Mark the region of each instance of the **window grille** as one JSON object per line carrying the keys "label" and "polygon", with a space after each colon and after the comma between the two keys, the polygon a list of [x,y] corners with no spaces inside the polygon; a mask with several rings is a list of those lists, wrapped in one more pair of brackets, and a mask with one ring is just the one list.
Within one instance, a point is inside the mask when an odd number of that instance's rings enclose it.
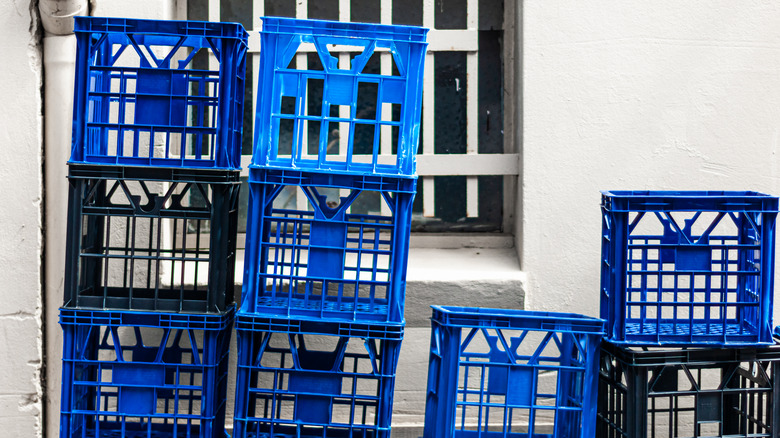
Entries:
{"label": "window grille", "polygon": [[[418,153],[418,193],[414,203],[413,231],[450,232],[511,232],[510,213],[515,202],[506,180],[518,174],[518,155],[512,152],[510,126],[505,126],[504,105],[514,97],[507,87],[504,61],[507,50],[504,35],[504,0],[187,0],[188,18],[193,20],[234,21],[242,23],[250,34],[247,90],[245,107],[242,166],[245,170],[251,159],[254,112],[256,104],[255,92],[258,80],[261,19],[263,15],[393,24],[420,25],[430,28],[425,69],[421,137]],[[378,200],[351,207],[355,213],[385,213],[386,205]],[[375,68],[382,74],[390,74],[393,65],[391,53],[382,53]],[[307,199],[301,192],[285,198],[298,209],[307,209]],[[312,47],[312,53],[298,53],[295,62],[299,65],[318,61]],[[382,135],[381,155],[393,154],[391,136]],[[350,63],[349,51],[339,54],[339,63]],[[340,150],[345,150],[345,138],[333,138]]]}

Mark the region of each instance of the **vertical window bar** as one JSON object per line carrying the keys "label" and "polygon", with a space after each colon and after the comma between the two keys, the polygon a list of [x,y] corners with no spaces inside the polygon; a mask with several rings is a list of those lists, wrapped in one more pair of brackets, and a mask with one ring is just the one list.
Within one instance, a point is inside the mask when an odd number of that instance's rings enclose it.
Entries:
{"label": "vertical window bar", "polygon": [[[429,50],[425,56],[423,96],[422,116],[423,134],[423,154],[430,155],[434,154],[434,59],[434,54]],[[423,217],[435,217],[434,194],[434,177],[422,177],[423,213]],[[423,26],[433,30],[434,27],[434,0],[424,0],[423,7]]]}
{"label": "vertical window bar", "polygon": [[[478,154],[478,52],[468,52],[466,56],[467,63],[466,67],[467,75],[466,93],[467,121],[467,154]],[[478,192],[478,176],[469,176],[466,180],[466,213],[467,217],[479,217]],[[468,0],[467,7],[467,29],[476,31],[478,24],[478,0]]]}
{"label": "vertical window bar", "polygon": [[[299,144],[299,151],[302,159],[306,159],[310,158],[308,151],[308,122],[305,128],[301,128],[303,133],[301,141]],[[308,0],[298,0],[296,3],[296,18],[300,19],[304,19],[308,18]],[[308,201],[302,192],[300,188],[295,188],[296,192],[295,196],[296,202],[296,208],[299,210],[308,210]],[[300,85],[307,88],[304,94],[303,101],[298,103],[302,107],[298,109],[300,114],[305,114],[308,110],[308,79],[305,77]],[[296,59],[296,68],[300,70],[308,70],[308,57],[307,53],[299,53],[295,55]],[[293,254],[291,261],[296,258]],[[292,281],[290,286],[292,289]]]}
{"label": "vertical window bar", "polygon": [[[301,141],[299,145],[299,152],[298,152],[303,160],[310,159],[308,152],[309,147],[308,130],[309,129],[308,122],[303,119],[298,123],[303,123],[306,125],[301,128],[302,134]],[[299,115],[306,115],[308,111],[308,77],[304,76],[300,82],[300,86],[304,88],[303,97],[302,102],[299,103],[301,107],[297,109]],[[307,53],[299,53],[295,55],[296,59],[296,68],[299,70],[308,70],[308,57]]]}
{"label": "vertical window bar", "polygon": [[[346,160],[348,145],[350,135],[350,123],[346,122],[340,122],[339,127],[338,156],[338,160]],[[339,21],[344,22],[349,22],[351,17],[351,7],[350,0],[339,0]],[[338,55],[340,69],[349,69],[350,61],[350,55],[347,51]],[[350,118],[350,106],[339,105],[339,118]],[[340,191],[342,197],[343,195]]]}
{"label": "vertical window bar", "polygon": [[[392,126],[383,124],[380,128],[380,155],[392,155]],[[392,24],[392,0],[381,0],[380,5],[380,20],[381,24]],[[389,51],[380,54],[380,74],[384,76],[390,76],[392,73],[392,55]],[[390,216],[391,212],[389,206],[385,200],[380,195],[380,214],[383,216]],[[381,114],[392,114],[392,105],[388,103],[382,103]],[[378,121],[383,118],[377,117]],[[375,232],[379,233],[378,228]]]}
{"label": "vertical window bar", "polygon": [[[253,52],[248,51],[249,60],[252,62],[252,94],[253,98],[251,99],[252,111],[251,123],[254,123],[256,112],[258,86],[260,69],[260,59],[259,52]],[[259,18],[265,15],[264,7],[265,5],[265,0],[253,0],[253,17],[252,24],[254,30],[249,31],[249,39],[257,38],[259,39],[258,31],[262,28],[262,22]],[[254,151],[254,144],[252,144],[250,148],[250,156]]]}
{"label": "vertical window bar", "polygon": [[[221,11],[220,4],[221,0],[208,0],[208,15],[209,21],[216,22],[221,21]],[[209,50],[208,63],[208,69],[212,71],[219,71],[219,64],[213,52]],[[208,80],[206,85],[208,91],[207,95],[211,97],[217,96],[216,81]],[[216,135],[209,135],[204,132],[204,137],[210,137],[211,141],[208,146],[210,154],[216,146]],[[216,107],[209,105],[203,105],[203,112],[207,114],[209,111],[215,120],[216,118]],[[216,123],[213,119],[210,126],[216,127]],[[199,153],[202,149],[196,149]],[[211,75],[209,75],[209,79],[211,79]]]}
{"label": "vertical window bar", "polygon": [[[347,151],[349,146],[351,123],[347,122],[339,122],[339,134],[337,155],[339,160],[347,160]],[[351,5],[350,0],[339,0],[339,21],[346,22],[351,21]],[[349,69],[350,65],[350,53],[345,52],[338,55],[339,61],[339,68],[344,69]],[[351,118],[351,109],[354,104],[349,106],[339,105],[339,118]],[[350,193],[350,189],[339,189],[339,197],[347,197]],[[351,214],[351,205],[346,211],[347,214]]]}

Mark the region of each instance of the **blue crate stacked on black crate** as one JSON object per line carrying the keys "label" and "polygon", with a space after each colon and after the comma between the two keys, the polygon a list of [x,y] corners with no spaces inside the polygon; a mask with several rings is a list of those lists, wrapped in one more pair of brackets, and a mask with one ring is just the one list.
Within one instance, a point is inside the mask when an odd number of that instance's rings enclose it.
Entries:
{"label": "blue crate stacked on black crate", "polygon": [[234,437],[390,437],[395,374],[404,328],[404,305],[412,203],[416,189],[415,157],[418,145],[426,28],[263,17],[253,157],[249,170],[249,204],[242,299],[237,316],[238,360]]}
{"label": "blue crate stacked on black crate", "polygon": [[597,436],[611,438],[709,437],[777,437],[780,424],[780,348],[773,336],[772,322],[777,198],[754,192],[692,191],[613,191],[602,193],[603,230],[602,235],[601,315],[607,322],[607,336],[601,348]]}
{"label": "blue crate stacked on black crate", "polygon": [[235,316],[235,274],[240,156],[247,34],[240,24],[89,17],[75,17],[77,52],[72,153],[69,163],[69,196],[64,304],[59,313],[64,339],[60,436],[64,438],[108,436],[142,438],[186,437],[224,438],[229,344]]}

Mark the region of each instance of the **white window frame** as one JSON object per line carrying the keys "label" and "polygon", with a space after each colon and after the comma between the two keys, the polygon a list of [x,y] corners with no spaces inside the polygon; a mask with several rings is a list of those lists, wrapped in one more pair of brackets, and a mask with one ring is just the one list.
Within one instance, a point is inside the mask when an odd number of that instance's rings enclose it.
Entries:
{"label": "white window frame", "polygon": [[[418,187],[423,196],[423,217],[435,217],[434,176],[466,176],[466,217],[479,217],[478,177],[482,175],[504,175],[502,233],[412,233],[411,247],[436,248],[462,248],[466,247],[505,248],[515,247],[516,237],[519,233],[516,211],[518,201],[517,186],[520,164],[514,137],[517,95],[514,78],[514,38],[516,22],[516,9],[511,0],[504,0],[504,40],[503,49],[505,94],[504,105],[504,154],[479,154],[478,146],[478,32],[479,0],[467,0],[467,29],[443,30],[434,29],[435,0],[421,0],[423,4],[423,26],[429,28],[428,39],[429,44],[425,60],[422,118],[423,134],[420,146],[422,153],[417,156],[417,172],[421,183]],[[445,51],[466,52],[467,94],[466,98],[467,128],[466,154],[434,154],[434,53]],[[265,0],[253,0],[253,29],[249,29],[249,55],[253,68],[252,85],[255,97],[259,78],[259,62],[261,18],[264,14]],[[392,0],[380,0],[380,24],[392,24]],[[208,20],[220,21],[220,0],[208,0]],[[350,0],[339,0],[339,21],[350,21]],[[296,0],[296,18],[307,18],[308,0]],[[389,74],[392,65],[390,53],[381,53],[381,74]],[[390,161],[391,145],[389,136],[382,136],[384,140],[380,146],[380,154]],[[252,155],[242,155],[242,176],[247,176]],[[349,63],[349,53],[341,53],[339,62]],[[297,54],[298,65],[306,62],[306,54]],[[299,197],[300,208],[306,209],[305,197]],[[253,114],[256,109],[256,97],[251,102]]]}

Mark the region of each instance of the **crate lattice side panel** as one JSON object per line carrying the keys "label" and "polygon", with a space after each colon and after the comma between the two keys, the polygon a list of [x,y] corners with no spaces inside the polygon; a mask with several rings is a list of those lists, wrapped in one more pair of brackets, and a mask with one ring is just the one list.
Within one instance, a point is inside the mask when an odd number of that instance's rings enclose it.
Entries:
{"label": "crate lattice side panel", "polygon": [[186,181],[167,182],[100,178],[89,179],[71,178],[65,300],[65,307],[205,312],[225,311],[233,302],[238,199],[239,184],[211,184]]}
{"label": "crate lattice side panel", "polygon": [[513,327],[511,323],[497,322],[487,315],[482,322],[448,324],[432,318],[432,327],[425,426],[425,437],[474,437],[478,436],[510,438],[533,437],[592,437],[595,426],[597,348],[602,335],[554,329],[555,323],[548,324],[549,329]]}
{"label": "crate lattice side panel", "polygon": [[[243,311],[271,314],[357,320],[402,322],[412,194],[370,190],[250,183],[250,216],[247,239],[247,268],[245,272]],[[307,201],[305,210],[289,202],[296,190]],[[390,215],[380,213],[384,206]],[[366,214],[358,212],[368,209],[374,210]]]}
{"label": "crate lattice side panel", "polygon": [[266,331],[246,330],[238,327],[239,353],[236,408],[234,427],[235,437],[319,436],[389,437],[391,419],[395,373],[401,341],[384,339],[368,336],[362,338],[348,335],[320,334],[313,331]]}
{"label": "crate lattice side panel", "polygon": [[240,157],[247,34],[239,24],[198,22],[162,21],[88,17],[77,17],[75,29],[78,43],[72,162],[81,163],[175,167],[240,169]]}
{"label": "crate lattice side panel", "polygon": [[[259,79],[255,147],[253,165],[274,168],[295,168],[318,171],[327,170],[340,172],[408,176],[415,174],[415,157],[418,145],[422,92],[422,81],[427,29],[405,26],[378,25],[264,17],[261,35],[263,49],[260,55],[261,74]],[[379,74],[380,57],[381,53],[391,53],[391,74]],[[392,154],[390,161],[379,160],[379,156]]]}
{"label": "crate lattice side panel", "polygon": [[604,208],[602,244],[602,317],[607,319],[610,339],[615,342],[654,345],[752,345],[756,343],[771,343],[771,322],[775,213],[746,210],[735,200],[732,208],[698,210],[683,206],[678,210],[658,207],[637,211],[614,211]]}
{"label": "crate lattice side panel", "polygon": [[224,437],[224,418],[227,388],[228,352],[233,316],[217,316],[209,323],[181,324],[181,316],[173,316],[173,324],[148,324],[155,316],[126,314],[117,318],[118,312],[106,311],[93,313],[98,318],[84,317],[85,312],[64,310],[61,319],[71,321],[63,325],[64,337],[61,436],[76,437],[110,436],[134,438],[194,437]]}
{"label": "crate lattice side panel", "polygon": [[767,360],[755,356],[738,360],[723,360],[715,358],[699,362],[672,361],[665,363],[629,364],[607,351],[602,350],[599,387],[599,407],[597,436],[607,438],[715,437],[774,437],[778,418],[777,357]]}

